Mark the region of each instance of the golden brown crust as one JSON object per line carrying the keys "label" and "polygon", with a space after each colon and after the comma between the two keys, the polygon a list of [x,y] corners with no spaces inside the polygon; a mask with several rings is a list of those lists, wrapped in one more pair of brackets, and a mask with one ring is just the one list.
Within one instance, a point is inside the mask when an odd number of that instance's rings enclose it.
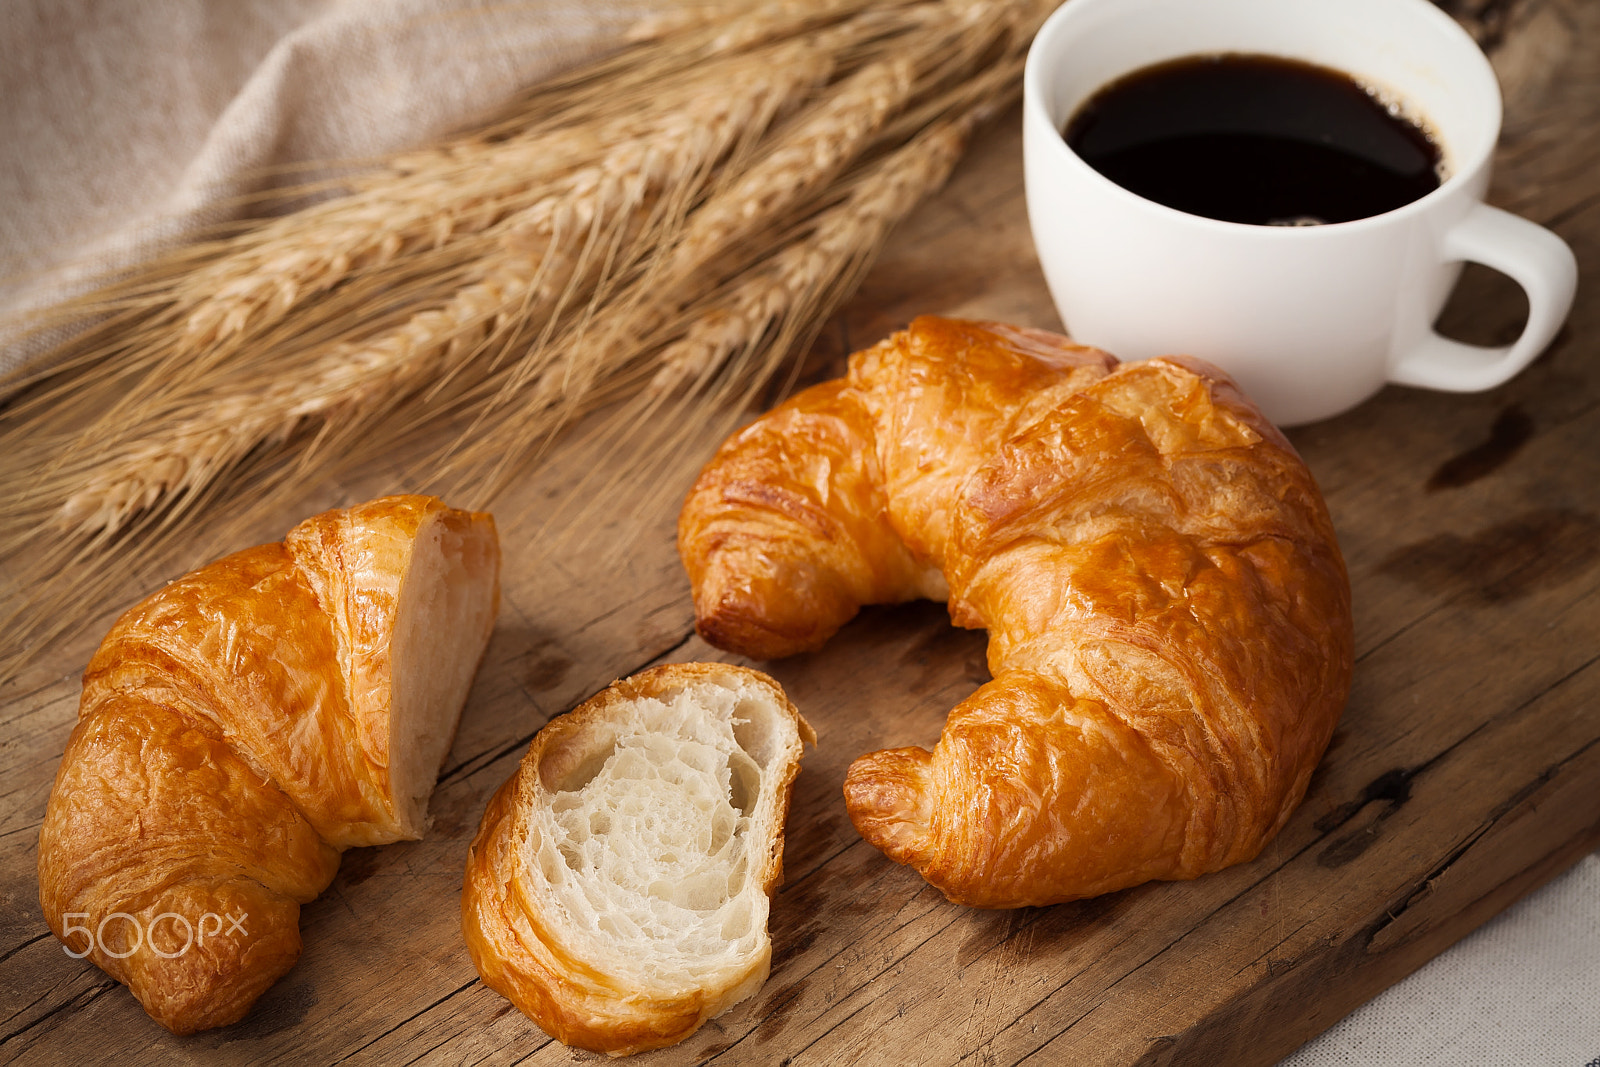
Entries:
{"label": "golden brown crust", "polygon": [[[886,505],[870,442],[859,434],[869,418],[856,393],[837,381],[813,388],[734,438],[721,451],[720,479],[693,494],[689,510],[699,519],[692,529],[679,529],[696,596],[698,626],[705,637],[722,647],[739,647],[762,659],[819,647],[865,603],[892,602],[918,597],[926,572],[883,520]],[[806,553],[791,555],[766,553],[773,529],[809,548]],[[750,529],[751,516],[759,516],[757,529]]]}
{"label": "golden brown crust", "polygon": [[[759,672],[728,664],[694,663],[657,666],[615,683],[570,712],[551,720],[536,736],[517,771],[493,796],[469,850],[462,896],[462,926],[468,950],[485,984],[510,1000],[545,1031],[568,1045],[621,1056],[677,1043],[758,987],[766,975],[769,955],[764,953],[734,979],[701,985],[687,985],[671,993],[641,989],[596,966],[566,946],[559,931],[559,919],[540,906],[536,870],[530,869],[523,849],[531,831],[530,815],[540,803],[548,804],[545,780],[561,780],[588,746],[582,739],[611,720],[615,705],[661,695],[704,679],[727,679],[757,684],[793,717],[802,741],[815,744],[815,735],[775,682]],[[777,834],[753,875],[771,896],[782,879],[783,820],[799,765],[795,758],[773,783],[777,798]]]}
{"label": "golden brown crust", "polygon": [[492,518],[453,511],[430,497],[393,497],[308,519],[283,542],[247,549],[186,575],[136,604],[116,622],[86,669],[79,718],[62,758],[41,830],[38,863],[41,905],[53,932],[130,989],[154,1019],[180,1035],[236,1021],[299,956],[298,913],[333,880],[341,849],[417,836],[390,790],[387,671],[351,669],[352,648],[376,652],[394,623],[394,591],[408,572],[411,545],[426,522],[466,522],[493,541]]}
{"label": "golden brown crust", "polygon": [[[694,588],[698,630],[715,645],[765,658],[814,648],[865,603],[911,596],[904,580],[880,597],[870,580],[840,581],[841,557],[855,569],[903,575],[903,555],[943,573],[953,622],[989,630],[991,681],[953,711],[934,753],[910,747],[857,759],[844,784],[847,807],[862,836],[963,904],[999,907],[1055,903],[1157,879],[1187,878],[1253,857],[1299,803],[1348,695],[1353,651],[1349,585],[1330,521],[1313,479],[1282,434],[1215,367],[1181,357],[1125,365],[1052,334],[924,317],[896,336],[851,358],[848,378],[809,389],[730,440],[703,471],[680,516],[678,542]],[[855,451],[834,448],[822,480],[805,449],[821,425]],[[802,493],[823,516],[799,525],[766,502]],[[825,626],[804,629],[818,583],[836,587]],[[815,533],[841,512],[854,518],[848,551]],[[766,481],[758,492],[748,484],[754,466]]]}

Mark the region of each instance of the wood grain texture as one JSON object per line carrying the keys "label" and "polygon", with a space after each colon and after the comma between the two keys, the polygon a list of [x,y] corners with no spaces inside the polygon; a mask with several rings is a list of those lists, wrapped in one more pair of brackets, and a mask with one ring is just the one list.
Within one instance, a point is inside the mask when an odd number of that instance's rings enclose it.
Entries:
{"label": "wood grain texture", "polygon": [[[785,856],[786,882],[773,903],[774,972],[760,993],[677,1047],[645,1055],[644,1064],[912,1063],[1270,1064],[1600,844],[1600,307],[1589,287],[1600,265],[1600,6],[1586,0],[1463,0],[1454,6],[1490,49],[1506,90],[1506,125],[1490,200],[1553,227],[1575,247],[1583,280],[1570,323],[1546,355],[1502,389],[1466,397],[1392,388],[1345,416],[1290,433],[1325,492],[1354,584],[1357,656],[1353,697],[1302,808],[1257,861],[1186,883],[1156,883],[1074,904],[1001,913],[961,909],[866,845],[848,824],[840,794],[846,766],[861,752],[934,741],[948,709],[986,680],[983,634],[953,630],[939,604],[868,610],[819,652],[767,665],[821,737],[795,785]],[[505,531],[506,583],[503,613],[432,806],[433,828],[423,841],[347,853],[333,886],[301,913],[305,955],[239,1025],[181,1040],[164,1033],[101,971],[67,957],[43,925],[34,875],[39,818],[77,706],[78,672],[103,629],[56,654],[0,699],[0,1063],[571,1063],[597,1060],[554,1043],[477,979],[460,938],[457,909],[466,848],[489,796],[511,773],[537,728],[614,679],[652,663],[720,657],[693,637],[688,587],[672,549],[672,520],[618,556],[605,529],[539,557],[526,540],[551,494],[574,483],[594,458],[567,445],[497,511]],[[947,189],[902,227],[854,301],[828,327],[801,376],[805,383],[841,373],[843,356],[923,313],[995,318],[1058,329],[1026,232],[1016,113],[986,131]],[[1519,291],[1488,271],[1468,271],[1442,322],[1451,334],[1485,344],[1515,332],[1526,309]],[[328,487],[302,514],[405,483],[404,456],[363,484]]]}

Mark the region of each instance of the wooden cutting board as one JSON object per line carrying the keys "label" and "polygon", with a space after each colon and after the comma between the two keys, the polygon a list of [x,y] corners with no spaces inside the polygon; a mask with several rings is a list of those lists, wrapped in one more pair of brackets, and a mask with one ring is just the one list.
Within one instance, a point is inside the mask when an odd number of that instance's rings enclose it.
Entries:
{"label": "wooden cutting board", "polygon": [[[992,913],[959,908],[860,841],[845,815],[840,788],[849,761],[877,747],[934,742],[947,710],[985,679],[983,634],[954,630],[934,603],[866,611],[820,653],[768,665],[821,735],[795,787],[782,888],[773,904],[774,968],[762,991],[676,1048],[646,1055],[643,1064],[909,1063],[1270,1064],[1600,844],[1600,306],[1583,288],[1569,325],[1550,352],[1505,388],[1464,397],[1392,388],[1347,416],[1290,433],[1324,488],[1351,571],[1358,643],[1354,694],[1302,808],[1257,861],[1188,883],[1157,884],[1058,907]],[[97,969],[66,956],[39,915],[34,871],[39,820],[77,704],[77,673],[95,641],[65,647],[0,698],[0,1063],[478,1062],[553,1064],[598,1058],[554,1043],[477,979],[458,934],[458,895],[466,848],[484,806],[542,724],[613,679],[653,663],[722,657],[694,637],[687,586],[672,548],[670,515],[627,546],[606,526],[539,555],[527,541],[545,503],[603,459],[565,445],[505,503],[508,569],[503,615],[433,802],[434,827],[424,841],[348,853],[333,887],[303,911],[304,957],[239,1025],[181,1040],[166,1034]],[[1030,248],[1022,197],[1017,114],[985,132],[947,189],[902,228],[854,301],[830,323],[802,375],[809,381],[841,372],[843,356],[925,311],[1059,327]],[[1557,229],[1575,248],[1587,279],[1600,267],[1600,6],[1583,0],[1462,3],[1506,85],[1507,123],[1491,200]],[[1488,344],[1515,335],[1526,306],[1509,281],[1469,268],[1443,323],[1460,338]],[[303,512],[405,485],[405,456],[361,485],[329,486]]]}

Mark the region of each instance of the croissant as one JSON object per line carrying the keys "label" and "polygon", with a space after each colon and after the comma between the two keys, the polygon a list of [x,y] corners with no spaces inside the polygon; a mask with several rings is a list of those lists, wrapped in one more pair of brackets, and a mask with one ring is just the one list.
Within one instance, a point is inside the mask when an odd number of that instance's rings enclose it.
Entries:
{"label": "croissant", "polygon": [[481,978],[563,1043],[620,1056],[676,1043],[761,987],[770,969],[769,897],[781,880],[785,817],[804,742],[816,738],[774,680],[754,670],[726,664],[694,663],[659,666],[618,682],[540,730],[518,770],[492,799],[469,851],[462,901],[463,933]]}
{"label": "croissant", "polygon": [[1192,359],[1167,358],[1127,364],[1049,333],[1000,325],[926,318],[850,359],[847,377],[807,389],[728,440],[701,473],[679,516],[678,545],[693,587],[698,632],[713,645],[761,659],[817,649],[864,604],[946,597],[954,624],[988,630],[990,680],[951,712],[934,752],[911,746],[866,754],[850,766],[843,791],[850,818],[866,840],[959,903],[983,907],[1042,905],[1095,895],[1156,879],[1185,879],[1253,858],[1290,816],[1329,740],[1348,693],[1354,652],[1349,584],[1330,519],[1313,479],[1289,443],[1219,370]]}
{"label": "croissant", "polygon": [[38,863],[41,905],[51,929],[74,956],[85,956],[130,990],[154,1019],[178,1035],[235,1022],[300,954],[299,909],[331,883],[343,849],[421,837],[431,794],[498,607],[499,548],[492,517],[450,509],[433,498],[401,495],[315,516],[294,528],[284,542],[247,549],[190,573],[136,604],[116,622],[85,670],[79,718],[66,747],[41,828]]}

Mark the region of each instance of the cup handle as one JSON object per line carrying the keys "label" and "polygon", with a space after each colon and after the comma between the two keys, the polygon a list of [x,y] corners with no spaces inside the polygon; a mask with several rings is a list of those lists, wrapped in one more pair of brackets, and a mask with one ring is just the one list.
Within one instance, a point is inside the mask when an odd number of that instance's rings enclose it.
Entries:
{"label": "cup handle", "polygon": [[1554,233],[1528,220],[1480,202],[1445,235],[1441,254],[1446,261],[1474,261],[1508,275],[1524,289],[1529,305],[1527,324],[1515,343],[1502,347],[1471,345],[1448,339],[1430,328],[1422,341],[1393,364],[1388,379],[1394,383],[1455,392],[1484,391],[1503,383],[1523,369],[1551,342],[1571,308],[1576,284],[1576,260],[1570,248]]}

